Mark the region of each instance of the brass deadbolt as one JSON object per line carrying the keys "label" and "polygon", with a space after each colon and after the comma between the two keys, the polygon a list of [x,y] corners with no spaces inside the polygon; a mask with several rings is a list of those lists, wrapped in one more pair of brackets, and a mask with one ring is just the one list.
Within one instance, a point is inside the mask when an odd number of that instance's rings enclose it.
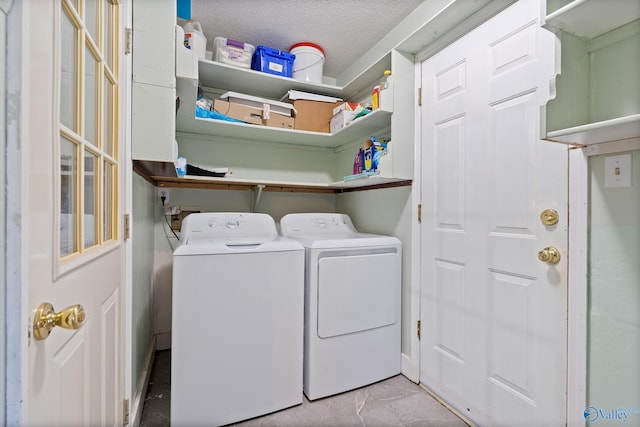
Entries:
{"label": "brass deadbolt", "polygon": [[558,223],[559,217],[558,213],[556,210],[550,209],[546,209],[540,214],[540,218],[543,224],[548,225],[554,225]]}

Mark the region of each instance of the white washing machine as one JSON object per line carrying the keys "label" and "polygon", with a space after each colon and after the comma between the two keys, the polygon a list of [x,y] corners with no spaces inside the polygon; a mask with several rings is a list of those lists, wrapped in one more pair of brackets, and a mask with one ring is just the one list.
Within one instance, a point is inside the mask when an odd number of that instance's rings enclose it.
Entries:
{"label": "white washing machine", "polygon": [[171,424],[177,426],[223,425],[262,415],[302,403],[304,249],[299,243],[279,236],[274,221],[269,215],[248,213],[202,213],[189,215],[182,223],[181,244],[173,253],[171,397]]}
{"label": "white washing machine", "polygon": [[312,400],[346,391],[388,378],[401,372],[401,243],[396,237],[359,233],[347,215],[326,213],[309,214],[287,214],[280,220],[281,235],[300,241],[306,250],[305,283],[304,391],[307,398]]}

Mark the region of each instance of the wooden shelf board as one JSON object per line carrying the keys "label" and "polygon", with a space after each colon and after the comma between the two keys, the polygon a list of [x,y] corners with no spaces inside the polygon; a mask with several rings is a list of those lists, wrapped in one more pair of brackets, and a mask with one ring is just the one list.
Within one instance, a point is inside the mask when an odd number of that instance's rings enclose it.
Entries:
{"label": "wooden shelf board", "polygon": [[235,138],[310,146],[329,147],[335,148],[358,139],[363,139],[368,135],[390,126],[392,112],[376,110],[356,120],[334,134],[306,131],[285,129],[241,123],[228,122],[220,120],[190,117],[185,114],[178,114],[176,125],[176,131],[180,132],[201,134]]}
{"label": "wooden shelf board", "polygon": [[291,182],[264,180],[238,180],[226,178],[217,178],[194,176],[177,177],[151,176],[151,180],[159,187],[177,188],[240,190],[253,190],[262,186],[262,191],[286,192],[323,193],[328,194],[352,191],[403,186],[410,186],[413,181],[405,179],[383,178],[373,176],[365,179],[336,182],[328,184]]}
{"label": "wooden shelf board", "polygon": [[636,20],[640,18],[640,8],[636,0],[576,0],[548,15],[545,20],[545,28],[561,30],[584,38],[591,39]]}
{"label": "wooden shelf board", "polygon": [[280,99],[290,90],[297,90],[342,98],[346,99],[381,78],[385,69],[390,69],[391,63],[391,54],[386,54],[374,64],[370,66],[366,72],[360,74],[355,79],[344,86],[330,85],[321,83],[309,82],[275,75],[204,59],[198,59],[198,76],[201,83],[206,86],[255,95],[275,99]]}
{"label": "wooden shelf board", "polygon": [[568,144],[587,145],[596,144],[605,142],[635,138],[640,136],[640,114],[628,116],[574,127],[553,131],[547,133],[546,140]]}

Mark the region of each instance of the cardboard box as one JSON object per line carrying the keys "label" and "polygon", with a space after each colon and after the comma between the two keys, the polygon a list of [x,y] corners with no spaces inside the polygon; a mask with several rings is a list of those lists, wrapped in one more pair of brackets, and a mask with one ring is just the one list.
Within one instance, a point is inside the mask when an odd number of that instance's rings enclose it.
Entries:
{"label": "cardboard box", "polygon": [[349,124],[350,124],[356,114],[356,111],[341,110],[331,118],[330,123],[330,132],[334,133],[338,131]]}
{"label": "cardboard box", "polygon": [[263,115],[262,110],[247,106],[235,103],[231,103],[218,99],[214,100],[214,110],[219,113],[238,120],[248,123],[260,125],[263,125]]}
{"label": "cardboard box", "polygon": [[234,92],[227,92],[221,95],[220,94],[220,99],[233,103],[255,108],[268,113],[263,114],[268,116],[272,113],[293,117],[295,112],[294,109],[295,107],[288,103],[260,97]]}
{"label": "cardboard box", "polygon": [[302,100],[291,101],[296,110],[295,121],[295,130],[302,130],[329,133],[330,131],[330,121],[332,116],[333,108],[342,102],[330,103],[318,101]]}
{"label": "cardboard box", "polygon": [[288,117],[278,114],[274,114],[272,113],[268,119],[263,119],[263,124],[267,126],[272,127],[287,129],[294,129],[295,119],[292,117]]}
{"label": "cardboard box", "polygon": [[330,121],[333,115],[333,109],[343,103],[342,99],[298,91],[290,90],[282,99],[292,104],[295,109],[295,130],[301,130],[330,133]]}

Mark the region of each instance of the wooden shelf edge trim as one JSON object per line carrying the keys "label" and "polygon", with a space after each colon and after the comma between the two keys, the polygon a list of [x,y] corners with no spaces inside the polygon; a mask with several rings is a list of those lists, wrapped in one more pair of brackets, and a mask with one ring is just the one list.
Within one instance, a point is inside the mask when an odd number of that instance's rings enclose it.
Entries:
{"label": "wooden shelf edge trim", "polygon": [[376,184],[367,186],[357,187],[344,188],[338,189],[338,193],[345,193],[359,191],[379,189],[399,187],[412,186],[412,180],[403,180],[405,181],[400,181],[381,184]]}
{"label": "wooden shelf edge trim", "polygon": [[151,182],[158,187],[173,188],[207,189],[214,190],[254,190],[261,186],[263,191],[275,192],[306,193],[332,194],[386,188],[408,186],[412,186],[412,180],[408,180],[379,184],[375,184],[358,187],[343,188],[320,185],[316,186],[312,185],[280,184],[262,183],[258,182],[254,183],[249,183],[234,181],[226,183],[218,181],[211,181],[183,178],[174,178],[159,176],[151,176]]}

